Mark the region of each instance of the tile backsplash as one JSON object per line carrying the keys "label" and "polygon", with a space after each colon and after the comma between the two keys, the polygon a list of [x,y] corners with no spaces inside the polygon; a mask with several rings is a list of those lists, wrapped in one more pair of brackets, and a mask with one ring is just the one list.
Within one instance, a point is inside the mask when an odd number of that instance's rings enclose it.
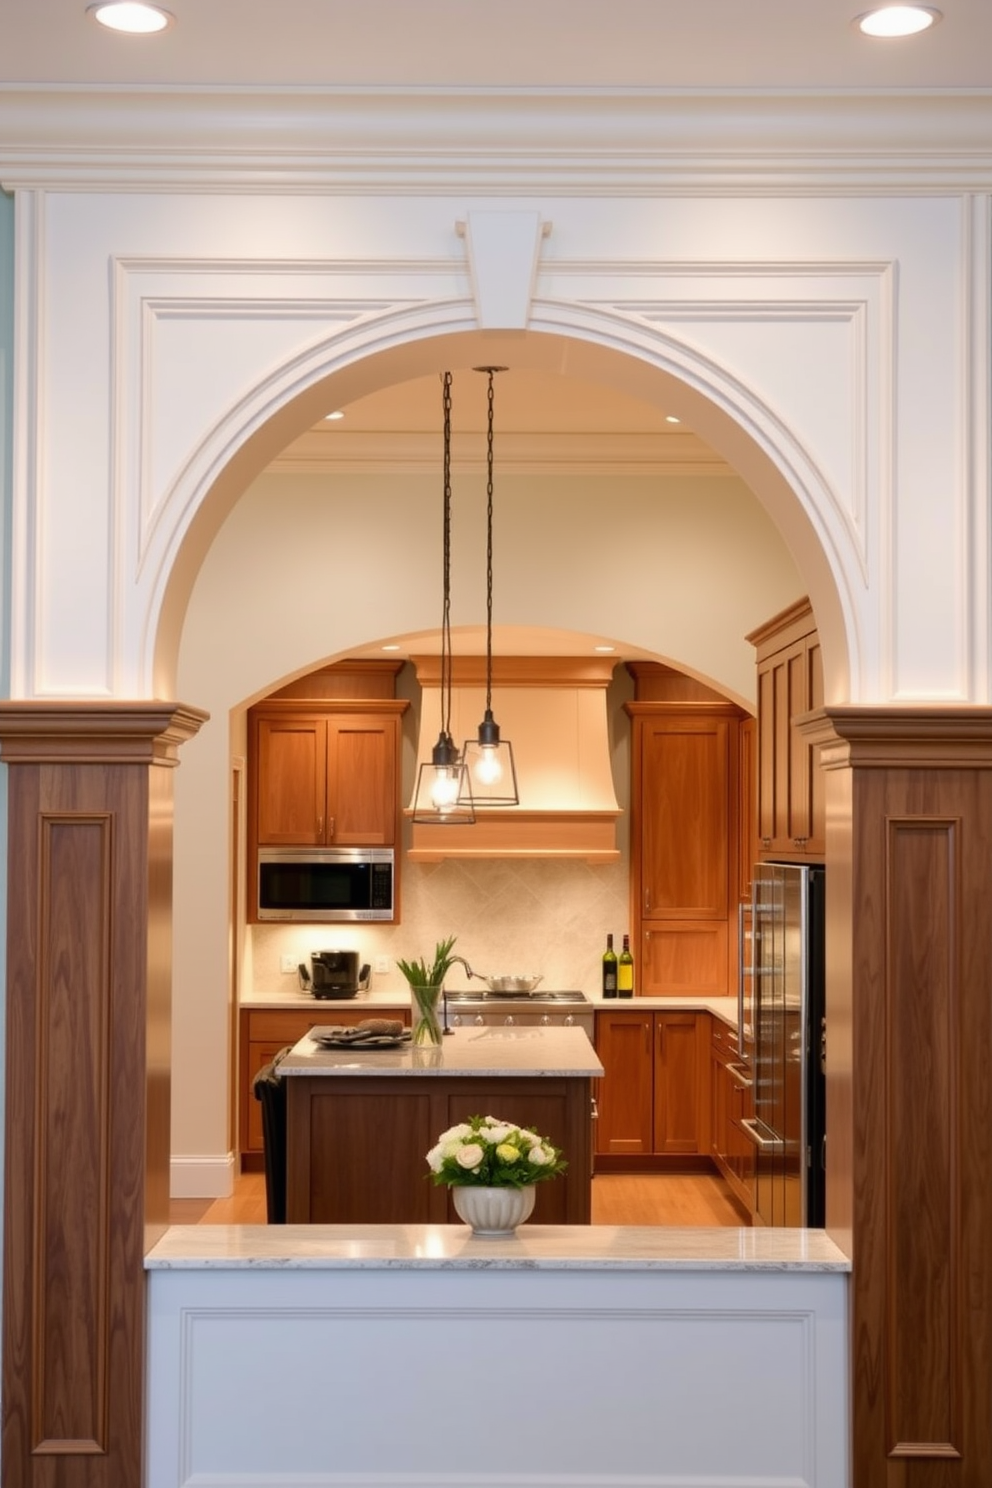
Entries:
{"label": "tile backsplash", "polygon": [[[250,933],[250,978],[256,991],[278,993],[296,986],[279,968],[284,954],[302,960],[317,948],[355,948],[375,968],[378,959],[387,958],[388,971],[373,974],[373,989],[385,991],[406,987],[394,958],[431,958],[436,942],[452,934],[458,938],[455,949],[481,974],[542,974],[546,989],[598,991],[606,933],[613,932],[617,946],[629,925],[629,877],[626,856],[616,863],[602,865],[567,859],[447,859],[438,863],[403,863],[400,925],[370,926],[254,925]],[[451,987],[469,984],[463,968],[457,965],[448,976]]]}

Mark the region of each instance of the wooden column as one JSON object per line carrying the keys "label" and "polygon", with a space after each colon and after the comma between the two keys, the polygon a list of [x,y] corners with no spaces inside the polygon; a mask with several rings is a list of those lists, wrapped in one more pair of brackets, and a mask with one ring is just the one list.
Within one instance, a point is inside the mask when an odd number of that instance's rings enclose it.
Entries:
{"label": "wooden column", "polygon": [[0,755],[7,764],[9,811],[3,1318],[2,1481],[23,1488],[140,1488],[146,1354],[143,1256],[168,1224],[173,771],[179,745],[195,733],[207,715],[172,703],[0,703]]}
{"label": "wooden column", "polygon": [[854,1488],[974,1488],[992,1482],[992,709],[836,709],[807,716],[803,729],[818,740],[827,774],[827,1216],[828,1228],[853,1256],[852,1381]]}

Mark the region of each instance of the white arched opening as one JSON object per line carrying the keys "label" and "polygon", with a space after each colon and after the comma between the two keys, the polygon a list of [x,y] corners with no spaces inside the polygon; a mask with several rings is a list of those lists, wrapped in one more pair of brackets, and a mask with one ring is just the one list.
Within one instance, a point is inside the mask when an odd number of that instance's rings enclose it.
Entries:
{"label": "white arched opening", "polygon": [[[229,1106],[221,1071],[228,1071],[231,1019],[231,760],[243,751],[244,706],[288,677],[388,637],[421,635],[436,629],[439,597],[438,481],[435,476],[406,478],[399,507],[381,481],[351,477],[332,484],[314,476],[288,500],[283,486],[263,474],[266,462],[326,411],[395,382],[492,360],[610,387],[642,402],[673,408],[746,476],[732,500],[715,510],[705,552],[714,582],[678,588],[685,565],[654,530],[627,547],[610,545],[620,519],[615,493],[596,504],[600,524],[584,557],[562,514],[580,482],[571,478],[555,519],[541,523],[532,485],[499,479],[500,521],[512,520],[499,589],[500,610],[514,625],[546,634],[553,630],[609,635],[644,654],[666,658],[747,702],[747,682],[693,647],[737,580],[748,578],[727,517],[747,499],[791,557],[784,589],[774,587],[774,566],[752,580],[760,595],[736,622],[735,642],[754,671],[744,632],[807,588],[832,627],[834,691],[842,697],[848,673],[847,621],[851,610],[841,559],[845,533],[827,488],[796,441],[754,399],[698,357],[659,338],[653,362],[626,349],[616,318],[602,317],[597,342],[546,330],[521,336],[428,335],[349,361],[345,353],[281,372],[230,415],[190,461],[168,504],[174,514],[175,560],[161,569],[156,688],[210,709],[211,721],[187,748],[177,780],[173,1152],[178,1191],[192,1191],[188,1173],[201,1174],[205,1192],[220,1192]],[[658,494],[641,492],[623,532],[642,521]],[[475,587],[473,613],[458,610],[455,620],[482,621],[481,588]],[[298,391],[273,410],[275,385]],[[479,537],[469,518],[466,546]],[[234,452],[218,473],[219,451]]]}

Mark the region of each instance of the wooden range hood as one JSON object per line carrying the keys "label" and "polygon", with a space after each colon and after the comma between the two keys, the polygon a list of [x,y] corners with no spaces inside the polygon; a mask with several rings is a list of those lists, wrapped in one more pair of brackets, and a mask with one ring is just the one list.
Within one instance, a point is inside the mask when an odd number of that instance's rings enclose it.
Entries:
{"label": "wooden range hood", "polygon": [[[444,858],[576,858],[599,863],[617,861],[616,823],[622,811],[616,800],[610,757],[606,696],[616,662],[608,657],[493,657],[492,668],[492,703],[502,735],[513,744],[520,796],[520,806],[476,809],[476,823],[464,826],[413,824],[410,860],[438,861]],[[486,706],[486,658],[482,656],[452,658],[451,734],[457,746],[474,737]],[[418,760],[428,759],[438,734],[441,715],[439,655],[411,657],[422,691]]]}

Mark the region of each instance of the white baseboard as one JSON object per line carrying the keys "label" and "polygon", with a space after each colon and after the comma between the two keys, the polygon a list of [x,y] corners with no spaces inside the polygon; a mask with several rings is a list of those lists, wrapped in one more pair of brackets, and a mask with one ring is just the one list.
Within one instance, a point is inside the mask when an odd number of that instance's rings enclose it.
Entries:
{"label": "white baseboard", "polygon": [[233,1194],[236,1168],[234,1153],[223,1155],[199,1156],[195,1155],[173,1156],[170,1161],[170,1197],[175,1199],[196,1198],[227,1198]]}

